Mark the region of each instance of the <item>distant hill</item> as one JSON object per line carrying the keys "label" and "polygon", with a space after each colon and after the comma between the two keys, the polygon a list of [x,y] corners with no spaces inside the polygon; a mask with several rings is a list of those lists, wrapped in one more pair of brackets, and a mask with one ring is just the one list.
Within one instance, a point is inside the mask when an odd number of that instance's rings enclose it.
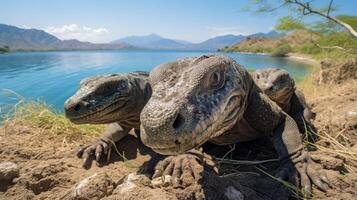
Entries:
{"label": "distant hill", "polygon": [[318,36],[316,35],[312,35],[303,30],[299,30],[301,31],[295,31],[290,33],[286,35],[277,35],[274,37],[266,37],[262,35],[258,34],[256,34],[253,36],[247,37],[243,40],[227,48],[221,49],[224,51],[249,52],[258,53],[269,53],[273,51],[279,44],[286,43],[290,45],[292,47],[296,47],[311,43],[311,37],[312,37],[317,40]]}
{"label": "distant hill", "polygon": [[156,34],[152,34],[143,36],[131,36],[122,38],[111,42],[111,44],[126,43],[130,45],[149,49],[184,50],[212,50],[214,51],[218,49],[238,43],[247,37],[261,37],[261,36],[274,38],[279,36],[278,32],[272,31],[267,33],[259,33],[246,36],[242,35],[225,35],[214,37],[200,43],[193,43],[186,41],[182,40],[178,40],[165,38]]}
{"label": "distant hill", "polygon": [[143,48],[152,49],[172,49],[170,50],[179,49],[184,49],[188,46],[192,44],[191,43],[186,41],[180,40],[175,40],[162,37],[156,34],[149,34],[151,35],[139,36],[131,36],[122,38],[111,42],[111,44],[126,43],[130,45],[131,45]]}
{"label": "distant hill", "polygon": [[46,48],[50,45],[58,43],[62,42],[60,40],[54,36],[47,33],[41,30],[31,29],[23,29],[13,26],[6,25],[2,24],[0,24],[0,46],[8,46],[12,49],[37,49]]}
{"label": "distant hill", "polygon": [[87,42],[83,42],[76,40],[61,40],[54,36],[42,30],[34,29],[24,29],[13,26],[2,24],[0,24],[0,46],[9,46],[11,50],[74,50],[109,49],[123,49],[134,48],[129,45],[124,43],[110,44],[99,44]]}
{"label": "distant hill", "polygon": [[230,46],[231,45],[239,42],[245,38],[247,36],[239,35],[222,35],[224,36],[219,36],[212,38],[209,39],[203,42],[194,44],[190,47],[193,49],[211,50],[215,51],[226,46]]}
{"label": "distant hill", "polygon": [[271,32],[263,33],[261,32],[249,35],[249,37],[254,38],[260,37],[271,38],[277,38],[283,36],[284,36],[284,34],[276,32],[277,31],[269,31]]}

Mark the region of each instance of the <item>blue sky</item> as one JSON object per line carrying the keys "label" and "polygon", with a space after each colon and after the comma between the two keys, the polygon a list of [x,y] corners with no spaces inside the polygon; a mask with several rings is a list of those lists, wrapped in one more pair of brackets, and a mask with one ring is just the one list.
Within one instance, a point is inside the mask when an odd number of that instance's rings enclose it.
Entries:
{"label": "blue sky", "polygon": [[[267,32],[272,30],[278,18],[288,14],[288,10],[281,10],[275,14],[258,15],[247,12],[242,12],[242,8],[249,4],[249,0],[149,0],[73,0],[60,0],[56,1],[48,0],[1,0],[0,3],[1,10],[0,15],[0,22],[25,28],[32,28],[43,29],[63,39],[69,39],[74,38],[86,41],[99,42],[108,42],[125,36],[134,35],[146,35],[152,33],[156,33],[162,36],[170,38],[187,40],[193,42],[199,42],[214,36],[226,34],[249,34],[259,32]],[[344,14],[357,15],[357,0],[334,0],[339,10],[338,14]],[[325,4],[328,0],[316,0]]]}

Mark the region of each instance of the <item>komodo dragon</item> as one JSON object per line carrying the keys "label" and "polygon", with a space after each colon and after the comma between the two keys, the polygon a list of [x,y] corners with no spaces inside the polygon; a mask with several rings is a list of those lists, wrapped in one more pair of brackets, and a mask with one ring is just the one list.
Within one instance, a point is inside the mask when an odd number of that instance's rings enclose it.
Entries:
{"label": "komodo dragon", "polygon": [[87,78],[81,81],[79,90],[65,102],[65,115],[72,122],[76,124],[82,124],[86,123],[93,124],[109,124],[98,140],[80,149],[77,156],[84,159],[83,167],[88,168],[94,158],[98,163],[106,154],[109,159],[112,144],[122,139],[132,129],[139,133],[140,125],[140,113],[146,103],[150,97],[152,92],[148,79],[149,74],[145,72],[132,72],[134,73],[104,75],[96,76]]}
{"label": "komodo dragon", "polygon": [[289,74],[286,70],[275,68],[266,68],[262,69],[257,69],[252,75],[255,82],[269,98],[275,102],[288,114],[295,120],[301,133],[306,133],[305,127],[308,127],[308,131],[315,131],[315,129],[311,122],[314,117],[315,113],[313,113],[307,104],[305,98],[304,94],[300,91],[296,89],[295,82],[293,78]]}
{"label": "komodo dragon", "polygon": [[221,145],[233,144],[239,141],[248,141],[259,137],[270,136],[281,162],[276,176],[294,183],[300,178],[300,185],[308,195],[311,191],[311,181],[322,190],[327,190],[329,181],[319,166],[310,158],[309,154],[304,148],[298,128],[294,120],[264,94],[254,82],[250,74],[236,62],[227,56],[218,55],[214,56],[205,56],[182,59],[177,61],[159,65],[150,72],[149,81],[153,90],[151,97],[141,113],[141,141],[159,154],[170,155],[156,166],[154,178],[165,174],[172,175],[173,182],[183,182],[189,175],[196,179],[195,168],[203,162],[199,156],[189,151],[200,146],[208,141]]}

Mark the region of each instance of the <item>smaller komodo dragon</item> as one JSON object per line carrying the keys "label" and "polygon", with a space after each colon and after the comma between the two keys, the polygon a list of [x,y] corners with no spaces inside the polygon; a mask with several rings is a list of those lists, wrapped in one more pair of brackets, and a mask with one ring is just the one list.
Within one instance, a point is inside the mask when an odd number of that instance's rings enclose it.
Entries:
{"label": "smaller komodo dragon", "polygon": [[82,80],[78,91],[66,101],[64,106],[66,117],[72,122],[76,124],[108,124],[107,128],[101,135],[99,139],[79,150],[77,156],[84,159],[83,168],[89,168],[94,159],[98,162],[106,155],[108,160],[109,158],[112,145],[128,134],[131,129],[134,129],[137,135],[140,129],[140,113],[150,97],[152,92],[148,79],[148,73],[144,72],[133,72],[131,73],[94,76]]}
{"label": "smaller komodo dragon", "polygon": [[[304,94],[300,90],[296,89],[295,82],[294,80],[286,70],[275,68],[266,68],[262,69],[258,69],[251,74],[255,82],[269,98],[275,102],[288,114],[295,120],[301,133],[305,133],[306,131],[315,132],[315,129],[310,120],[315,117],[316,114],[312,112],[310,108],[306,102]],[[304,130],[306,126],[308,130]],[[310,139],[316,139],[315,137]]]}
{"label": "smaller komodo dragon", "polygon": [[157,165],[154,177],[165,175],[172,175],[173,182],[183,182],[184,177],[191,176],[195,173],[194,167],[203,162],[189,151],[199,147],[208,141],[221,145],[233,144],[242,141],[247,141],[262,137],[270,136],[281,161],[276,176],[301,186],[307,195],[311,193],[311,182],[323,190],[327,190],[329,182],[321,167],[311,159],[301,139],[301,135],[295,121],[274,102],[267,97],[255,83],[248,72],[231,58],[222,55],[204,56],[183,59],[159,65],[150,72],[149,81],[153,90],[152,96],[147,103],[141,113],[141,141],[159,154],[170,155]]}

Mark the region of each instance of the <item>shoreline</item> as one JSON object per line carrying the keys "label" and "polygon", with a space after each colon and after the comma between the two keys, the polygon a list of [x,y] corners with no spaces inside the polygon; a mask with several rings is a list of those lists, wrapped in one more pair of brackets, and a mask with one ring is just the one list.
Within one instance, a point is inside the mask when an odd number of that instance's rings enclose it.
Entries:
{"label": "shoreline", "polygon": [[320,62],[314,59],[307,55],[299,54],[290,53],[284,58],[300,62],[307,64],[308,64],[314,67],[318,67],[320,66]]}
{"label": "shoreline", "polygon": [[271,55],[268,53],[260,53],[246,52],[231,52],[227,51],[226,53],[236,53],[243,54],[247,54],[252,55],[250,54],[259,55]]}
{"label": "shoreline", "polygon": [[[312,58],[308,55],[301,54],[289,53],[284,57],[276,57],[279,58],[289,59],[291,60],[303,63],[310,65],[313,67],[319,67],[320,63],[319,61]],[[262,53],[244,52],[227,52],[230,53],[247,54],[252,55],[250,54],[259,55],[272,55],[269,53]]]}

